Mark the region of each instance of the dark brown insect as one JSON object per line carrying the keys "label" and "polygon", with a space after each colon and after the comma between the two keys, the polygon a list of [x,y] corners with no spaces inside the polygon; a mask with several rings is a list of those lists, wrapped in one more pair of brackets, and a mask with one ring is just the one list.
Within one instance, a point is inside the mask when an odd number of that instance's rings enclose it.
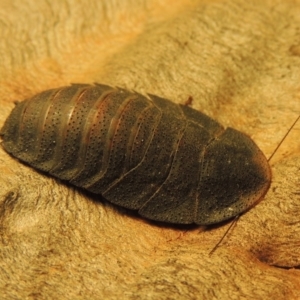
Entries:
{"label": "dark brown insect", "polygon": [[8,153],[33,167],[97,194],[101,194],[112,203],[134,210],[146,218],[159,221],[182,224],[194,223],[204,225],[218,223],[240,214],[251,207],[262,198],[269,188],[271,178],[270,167],[264,155],[252,140],[244,134],[232,128],[223,128],[220,124],[209,117],[187,106],[175,104],[169,101],[153,95],[145,96],[132,92],[99,84],[93,85],[75,85],[49,90],[17,104],[3,126],[1,133],[3,141],[2,145]]}

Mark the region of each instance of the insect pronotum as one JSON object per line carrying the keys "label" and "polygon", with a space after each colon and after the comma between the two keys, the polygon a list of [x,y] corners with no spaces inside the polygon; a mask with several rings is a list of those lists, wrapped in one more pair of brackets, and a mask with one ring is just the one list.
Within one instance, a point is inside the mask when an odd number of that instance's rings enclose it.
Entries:
{"label": "insect pronotum", "polygon": [[249,209],[263,197],[270,186],[271,176],[269,164],[263,153],[248,136],[232,128],[225,128],[209,117],[185,105],[178,105],[154,95],[143,96],[137,93],[98,84],[93,85],[76,84],[69,86],[45,91],[16,105],[1,130],[3,148],[13,156],[35,168],[97,194],[102,194],[108,201],[126,208],[138,211],[141,216],[154,220],[172,223],[209,225],[229,219]]}

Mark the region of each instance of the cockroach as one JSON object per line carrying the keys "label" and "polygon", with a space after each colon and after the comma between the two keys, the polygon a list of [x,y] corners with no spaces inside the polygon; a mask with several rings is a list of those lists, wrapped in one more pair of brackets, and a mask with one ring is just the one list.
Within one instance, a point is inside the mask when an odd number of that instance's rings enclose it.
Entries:
{"label": "cockroach", "polygon": [[144,96],[138,93],[99,84],[90,85],[82,84],[75,84],[70,86],[45,91],[27,100],[17,103],[1,130],[2,146],[9,154],[35,168],[96,194],[100,194],[110,202],[129,209],[137,210],[140,215],[151,220],[179,224],[189,224],[210,225],[230,219],[248,210],[260,200],[269,189],[271,178],[269,163],[260,149],[247,135],[230,127],[226,128],[208,116],[185,105],[179,105],[154,95]]}

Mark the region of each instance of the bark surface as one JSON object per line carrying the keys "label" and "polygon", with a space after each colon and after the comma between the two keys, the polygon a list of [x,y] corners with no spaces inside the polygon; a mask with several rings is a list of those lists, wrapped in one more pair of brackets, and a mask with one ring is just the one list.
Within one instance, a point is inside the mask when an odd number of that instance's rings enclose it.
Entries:
{"label": "bark surface", "polygon": [[[44,90],[74,83],[89,83],[98,82],[146,93],[155,94],[181,104],[192,100],[191,106],[214,118],[224,125],[236,128],[251,136],[268,158],[300,113],[300,1],[244,1],[240,0],[216,1],[125,0],[111,1],[82,0],[24,1],[3,1],[0,16],[1,57],[0,70],[0,128],[14,106],[14,101],[22,100]],[[173,226],[146,221],[137,215],[40,173],[12,158],[0,146],[0,299],[300,299],[300,121],[294,127],[270,162],[272,173],[271,188],[261,202],[241,217],[234,228],[211,257],[210,251],[227,229],[229,223],[206,228],[195,226]]]}

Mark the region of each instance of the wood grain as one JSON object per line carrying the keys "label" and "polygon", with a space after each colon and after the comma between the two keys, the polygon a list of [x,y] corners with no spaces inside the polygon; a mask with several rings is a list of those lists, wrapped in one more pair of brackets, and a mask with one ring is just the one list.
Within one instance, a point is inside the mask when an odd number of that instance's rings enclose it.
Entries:
{"label": "wood grain", "polygon": [[[29,97],[43,90],[73,83],[88,83],[99,82],[134,90],[144,94],[148,92],[181,103],[192,97],[192,106],[226,125],[248,133],[268,157],[300,112],[300,1],[188,1],[129,0],[121,1],[72,0],[34,1],[3,1],[0,16],[1,31],[0,98],[0,127],[17,101]],[[207,255],[230,224],[211,228],[192,227],[173,227],[148,222],[129,212],[49,178],[14,160],[0,148],[0,290],[4,299],[299,299],[300,231],[299,221],[300,179],[300,124],[297,124],[270,163],[273,175],[271,188],[263,200],[240,218],[234,229],[212,256]]]}

